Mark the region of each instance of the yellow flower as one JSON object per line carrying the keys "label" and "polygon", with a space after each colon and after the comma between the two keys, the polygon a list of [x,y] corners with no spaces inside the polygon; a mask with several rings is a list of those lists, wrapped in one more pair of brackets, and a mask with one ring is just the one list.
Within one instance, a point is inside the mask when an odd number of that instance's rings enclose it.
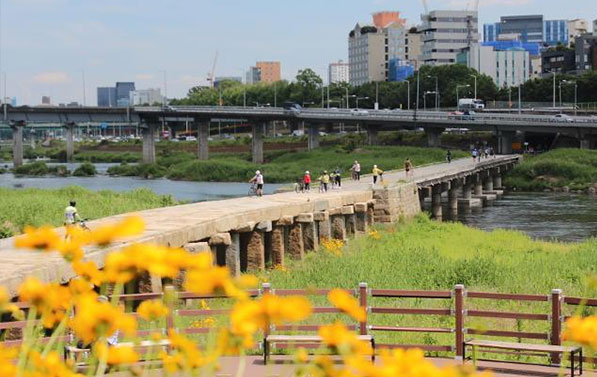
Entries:
{"label": "yellow flower", "polygon": [[298,348],[295,355],[298,362],[301,363],[306,363],[308,360],[308,353],[306,349],[302,347]]}
{"label": "yellow flower", "polygon": [[239,280],[239,284],[242,288],[249,289],[257,287],[259,283],[259,281],[256,276],[245,274],[241,276]]}
{"label": "yellow flower", "polygon": [[362,322],[366,321],[366,312],[365,308],[361,307],[357,299],[353,296],[348,293],[344,290],[338,289],[334,289],[329,292],[328,297],[329,301],[335,306],[342,311],[350,316],[357,321]]}
{"label": "yellow flower", "polygon": [[223,293],[231,297],[238,297],[236,298],[246,297],[246,293],[235,286],[230,276],[228,268],[218,266],[216,267],[212,267],[204,270],[194,269],[187,271],[185,283],[184,282],[185,289],[194,293],[202,295],[206,295],[216,293]]}
{"label": "yellow flower", "polygon": [[341,355],[350,355],[354,354],[359,355],[370,355],[373,351],[370,344],[367,342],[359,340],[355,333],[350,331],[340,322],[336,322],[333,324],[320,327],[318,332],[326,345],[337,350]]}
{"label": "yellow flower", "polygon": [[31,351],[29,356],[33,364],[34,370],[26,372],[25,376],[29,377],[84,377],[80,374],[73,372],[71,366],[64,362],[57,351],[51,351],[45,356],[43,356],[36,351]]}
{"label": "yellow flower", "polygon": [[202,367],[215,360],[214,358],[208,357],[204,357],[198,348],[196,342],[193,341],[173,330],[169,330],[169,338],[173,352],[169,355],[164,353],[162,355],[162,359],[164,363],[164,367],[168,372],[173,373],[179,370],[191,370]]}
{"label": "yellow flower", "polygon": [[133,348],[129,346],[109,347],[104,343],[99,343],[94,346],[94,351],[97,357],[101,360],[105,359],[108,365],[114,365],[131,364],[136,363],[139,359],[139,355]]}
{"label": "yellow flower", "polygon": [[156,300],[147,300],[142,302],[139,306],[137,310],[137,314],[142,318],[149,321],[155,321],[168,315],[169,311],[167,307],[160,301]]}
{"label": "yellow flower", "polygon": [[37,228],[26,226],[24,230],[24,235],[20,236],[15,239],[15,247],[33,249],[43,251],[50,251],[55,250],[60,246],[63,241],[56,231],[51,226],[45,226]]}
{"label": "yellow flower", "polygon": [[40,308],[43,304],[47,290],[47,286],[34,276],[30,276],[25,279],[25,281],[19,286],[18,293],[21,301],[28,302],[32,305]]}
{"label": "yellow flower", "polygon": [[92,237],[93,243],[102,246],[106,246],[118,239],[137,235],[141,233],[145,230],[145,223],[139,216],[130,216],[120,222],[115,224],[102,226],[92,231]]}
{"label": "yellow flower", "polygon": [[324,250],[328,252],[337,256],[341,256],[342,254],[342,249],[344,245],[343,241],[335,239],[324,239],[321,243]]}
{"label": "yellow flower", "polygon": [[98,268],[96,264],[92,261],[83,262],[81,261],[75,261],[72,265],[74,272],[80,277],[90,282],[96,286],[100,286],[104,280],[104,274]]}
{"label": "yellow flower", "polygon": [[563,333],[563,339],[571,341],[585,345],[597,350],[597,316],[590,316],[585,318],[575,317],[569,318],[566,322],[566,328]]}
{"label": "yellow flower", "polygon": [[18,358],[19,348],[10,348],[3,346],[5,345],[0,344],[0,377],[11,377],[17,375],[17,368],[15,364],[14,365],[14,360]]}
{"label": "yellow flower", "polygon": [[381,239],[381,235],[375,230],[370,230],[368,234],[372,239],[376,239],[377,240]]}
{"label": "yellow flower", "polygon": [[80,243],[71,241],[67,241],[60,244],[57,249],[66,261],[71,262],[78,261],[82,260],[84,256],[84,252]]}

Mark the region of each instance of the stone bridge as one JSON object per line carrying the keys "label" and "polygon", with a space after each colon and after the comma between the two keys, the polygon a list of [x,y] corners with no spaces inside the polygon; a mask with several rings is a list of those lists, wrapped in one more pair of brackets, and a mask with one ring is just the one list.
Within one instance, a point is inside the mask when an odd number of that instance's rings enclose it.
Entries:
{"label": "stone bridge", "polygon": [[[85,250],[86,259],[95,261],[101,268],[107,253],[134,242],[149,242],[184,248],[194,252],[211,251],[217,264],[228,266],[234,274],[284,264],[286,259],[302,259],[306,252],[317,249],[320,242],[326,239],[344,240],[366,233],[369,226],[376,223],[390,223],[401,217],[410,218],[420,212],[425,198],[431,196],[433,215],[441,217],[442,193],[447,192],[450,207],[454,209],[461,205],[479,205],[484,201],[495,199],[495,190],[501,188],[501,175],[519,161],[518,156],[500,156],[480,162],[467,159],[415,168],[414,177],[405,177],[404,171],[386,172],[383,184],[373,185],[371,177],[365,175],[360,182],[346,181],[341,189],[320,193],[315,190],[302,194],[291,192],[274,194],[260,198],[248,197],[183,205],[142,211],[138,213],[146,222],[145,234],[105,248],[89,248]],[[0,240],[0,285],[5,286],[13,296],[26,275],[34,275],[44,281],[66,282],[75,275],[57,253],[49,254],[14,249],[14,238]],[[125,214],[88,222],[91,228],[121,220]],[[161,282],[149,280],[142,284],[146,289],[161,290]]]}

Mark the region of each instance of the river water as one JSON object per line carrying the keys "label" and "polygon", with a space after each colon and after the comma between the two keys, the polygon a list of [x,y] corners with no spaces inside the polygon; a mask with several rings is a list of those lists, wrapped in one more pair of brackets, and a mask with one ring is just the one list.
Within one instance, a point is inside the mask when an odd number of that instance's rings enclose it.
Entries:
{"label": "river water", "polygon": [[[470,212],[461,211],[455,219],[467,225],[486,230],[493,230],[499,228],[514,229],[524,232],[537,239],[566,241],[570,242],[581,241],[591,237],[597,237],[597,198],[584,195],[541,193],[509,193],[490,207],[475,209]],[[126,191],[138,188],[148,188],[158,194],[171,195],[178,200],[194,202],[223,199],[248,195],[248,183],[188,182],[163,179],[147,180],[130,177],[111,177],[104,175],[93,177],[16,177],[11,174],[0,175],[0,187],[45,188],[58,188],[74,185],[85,187],[92,190],[103,190]],[[107,169],[115,164],[105,164],[97,163],[96,168],[100,174],[105,173]],[[265,184],[266,195],[272,193],[281,185]],[[68,164],[68,169],[72,171],[79,164]],[[447,213],[446,207],[443,213]]]}

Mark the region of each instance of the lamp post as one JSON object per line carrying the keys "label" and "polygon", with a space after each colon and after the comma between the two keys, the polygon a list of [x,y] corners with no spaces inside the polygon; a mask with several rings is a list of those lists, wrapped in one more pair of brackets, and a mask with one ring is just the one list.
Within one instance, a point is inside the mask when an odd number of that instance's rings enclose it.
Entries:
{"label": "lamp post", "polygon": [[476,101],[477,97],[477,76],[473,74],[470,75],[474,78],[474,98]]}
{"label": "lamp post", "polygon": [[368,97],[356,97],[356,107],[358,110],[359,106],[358,104],[359,100],[366,100],[370,98]]}
{"label": "lamp post", "polygon": [[578,85],[576,81],[574,81],[564,80],[560,82],[560,107],[562,107],[561,87],[562,83],[567,84],[574,85],[574,114],[576,117],[577,113],[577,91]]}
{"label": "lamp post", "polygon": [[436,95],[436,99],[437,97],[437,93],[433,91],[427,91],[425,92],[424,93],[424,109],[426,112],[426,99],[427,95]]}
{"label": "lamp post", "polygon": [[[435,92],[432,92],[436,95],[435,98],[435,105],[436,111],[439,111],[439,93],[438,78],[437,76],[433,76],[429,75],[426,77],[430,78],[434,78],[435,80]],[[429,93],[433,93],[431,92],[426,92]]]}
{"label": "lamp post", "polygon": [[471,87],[469,86],[471,85],[467,84],[465,85],[457,85],[456,88],[456,92],[457,106],[457,110],[460,110],[459,99],[459,88]]}
{"label": "lamp post", "polygon": [[[348,95],[347,93],[347,101],[346,99],[347,108],[350,109],[350,105],[349,98],[355,98],[358,96],[356,95]],[[348,92],[348,89],[347,90]]]}
{"label": "lamp post", "polygon": [[407,83],[407,109],[410,110],[410,84],[409,80],[402,80],[402,81]]}
{"label": "lamp post", "polygon": [[350,108],[349,103],[349,94],[348,87],[345,88],[346,94],[346,107],[347,109]]}
{"label": "lamp post", "polygon": [[555,110],[556,106],[556,73],[554,70],[553,75],[553,107]]}

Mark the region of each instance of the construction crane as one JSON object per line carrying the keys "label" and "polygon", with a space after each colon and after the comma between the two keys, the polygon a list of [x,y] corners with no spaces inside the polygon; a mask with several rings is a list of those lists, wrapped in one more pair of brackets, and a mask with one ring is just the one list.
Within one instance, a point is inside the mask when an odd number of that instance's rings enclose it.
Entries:
{"label": "construction crane", "polygon": [[425,0],[421,0],[423,6],[425,11],[425,14],[428,14],[429,13],[427,1]]}
{"label": "construction crane", "polygon": [[218,56],[218,51],[216,51],[216,52],[213,63],[211,72],[209,73],[208,74],[207,81],[211,82],[210,83],[210,87],[212,87],[212,89],[215,85],[215,73]]}

